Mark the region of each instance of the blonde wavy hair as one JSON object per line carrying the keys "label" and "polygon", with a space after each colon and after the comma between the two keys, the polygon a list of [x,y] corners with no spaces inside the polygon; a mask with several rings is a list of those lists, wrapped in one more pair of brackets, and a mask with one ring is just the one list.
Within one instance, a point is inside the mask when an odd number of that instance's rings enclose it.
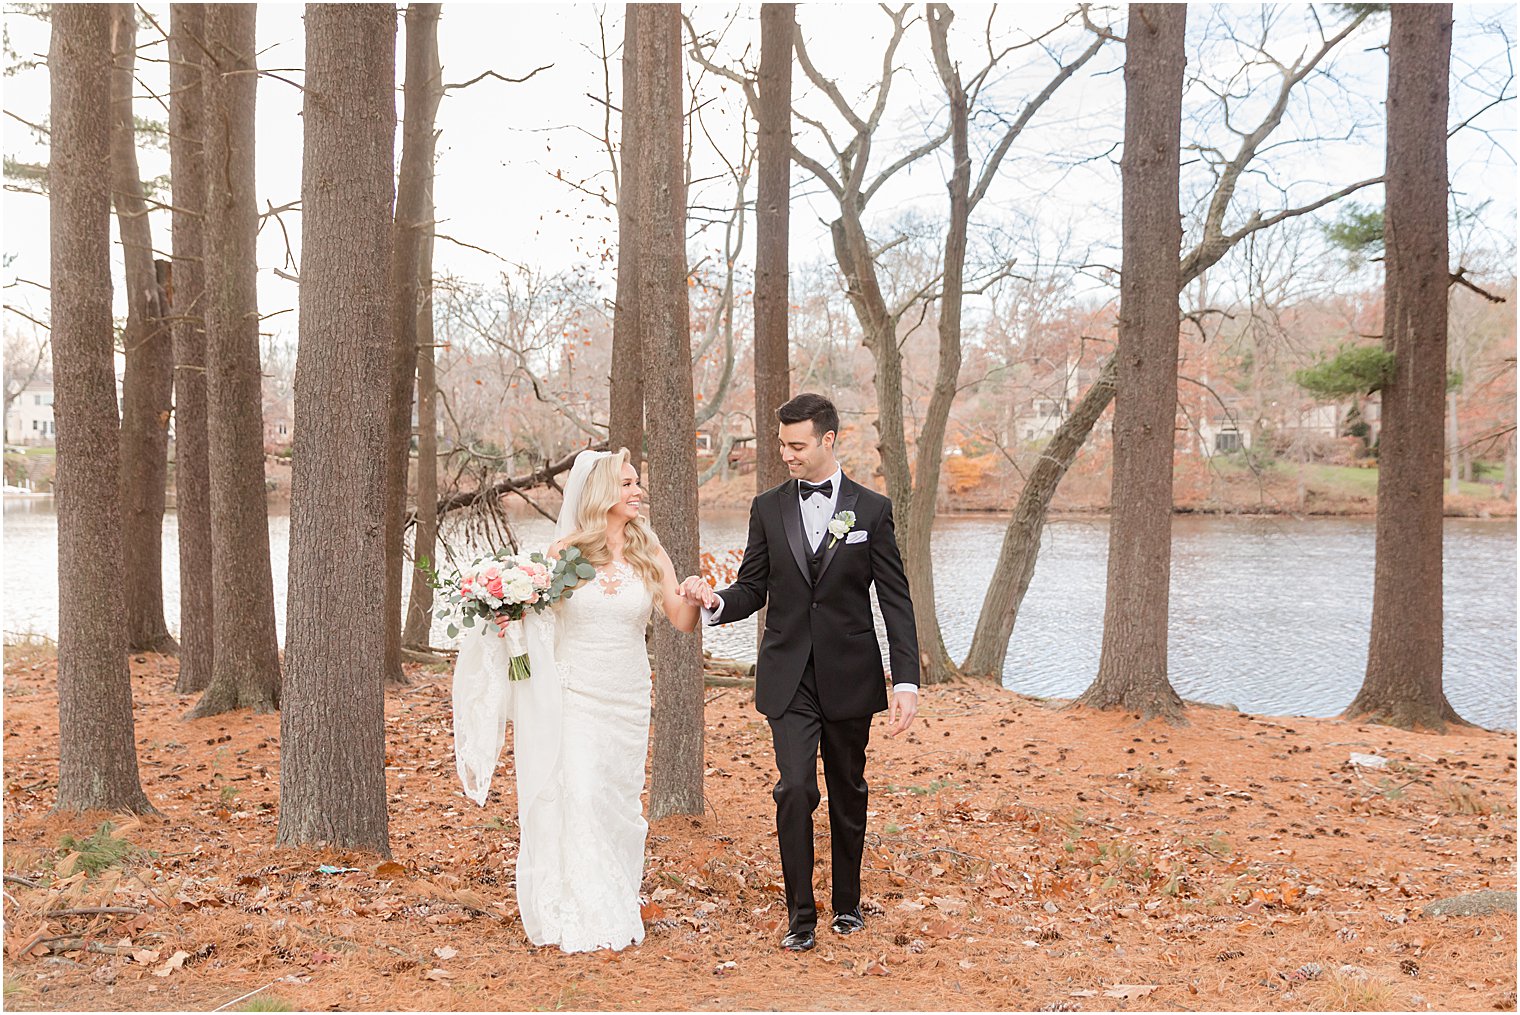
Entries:
{"label": "blonde wavy hair", "polygon": [[[588,472],[579,497],[573,531],[563,540],[564,544],[575,546],[590,564],[600,570],[613,561],[606,535],[608,514],[621,498],[623,466],[631,460],[630,452],[625,448],[598,460]],[[659,559],[659,541],[647,520],[641,516],[628,520],[625,531],[624,558],[654,595],[657,605],[663,598],[663,572]]]}

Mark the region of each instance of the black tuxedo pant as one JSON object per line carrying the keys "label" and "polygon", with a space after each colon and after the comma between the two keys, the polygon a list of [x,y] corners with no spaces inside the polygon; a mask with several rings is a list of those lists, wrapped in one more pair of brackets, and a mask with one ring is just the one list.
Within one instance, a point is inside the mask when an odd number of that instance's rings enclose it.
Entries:
{"label": "black tuxedo pant", "polygon": [[825,718],[819,705],[814,661],[810,657],[793,701],[779,718],[770,719],[779,778],[774,790],[779,844],[789,916],[789,931],[812,930],[818,923],[813,888],[814,849],[813,814],[821,800],[816,773],[820,748],[829,801],[832,862],[832,908],[836,914],[857,909],[860,902],[860,873],[866,825],[868,792],[863,770],[872,716],[830,721]]}

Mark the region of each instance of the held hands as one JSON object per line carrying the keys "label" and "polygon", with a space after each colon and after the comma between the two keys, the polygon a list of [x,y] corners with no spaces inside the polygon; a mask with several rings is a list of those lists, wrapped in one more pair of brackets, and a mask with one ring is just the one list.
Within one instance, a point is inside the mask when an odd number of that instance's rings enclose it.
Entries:
{"label": "held hands", "polygon": [[918,697],[916,693],[906,691],[894,693],[889,707],[887,735],[894,738],[908,729],[916,716]]}
{"label": "held hands", "polygon": [[678,593],[689,602],[696,606],[710,609],[717,606],[720,601],[719,597],[703,578],[694,575],[689,577],[678,586]]}

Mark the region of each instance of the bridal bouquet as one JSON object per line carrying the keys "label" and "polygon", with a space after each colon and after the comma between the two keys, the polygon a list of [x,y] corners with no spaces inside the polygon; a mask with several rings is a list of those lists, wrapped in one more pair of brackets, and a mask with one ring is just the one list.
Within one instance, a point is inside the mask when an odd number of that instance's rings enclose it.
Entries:
{"label": "bridal bouquet", "polygon": [[481,557],[442,577],[424,556],[417,565],[443,602],[436,616],[449,619],[447,635],[455,638],[462,628],[473,628],[478,620],[486,631],[502,617],[509,622],[499,627],[498,636],[508,639],[511,656],[509,679],[520,680],[530,677],[530,667],[520,622],[530,609],[538,613],[560,600],[569,598],[579,584],[594,577],[596,572],[575,547],[566,547],[554,561],[537,552],[525,555],[502,550]]}

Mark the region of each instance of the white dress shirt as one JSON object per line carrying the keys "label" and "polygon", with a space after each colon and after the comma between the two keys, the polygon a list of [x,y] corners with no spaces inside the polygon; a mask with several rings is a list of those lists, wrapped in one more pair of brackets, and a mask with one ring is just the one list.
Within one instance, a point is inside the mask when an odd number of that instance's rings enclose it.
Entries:
{"label": "white dress shirt", "polygon": [[[811,550],[815,552],[826,534],[828,523],[836,514],[843,478],[842,468],[838,468],[828,481],[832,483],[830,496],[826,498],[819,492],[803,498],[799,485],[798,494],[805,537]],[[718,605],[712,608],[702,607],[701,612],[705,625],[712,626],[719,624],[723,603],[720,598]],[[893,686],[894,693],[901,692],[918,693],[918,686],[910,683],[898,683]]]}

